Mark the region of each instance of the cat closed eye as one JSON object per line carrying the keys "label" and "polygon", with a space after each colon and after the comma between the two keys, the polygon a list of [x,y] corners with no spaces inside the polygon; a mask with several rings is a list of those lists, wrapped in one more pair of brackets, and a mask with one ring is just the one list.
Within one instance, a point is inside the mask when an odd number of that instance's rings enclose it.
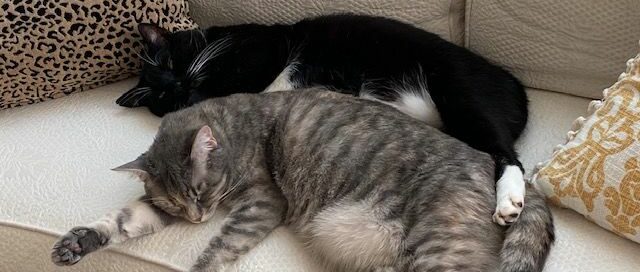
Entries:
{"label": "cat closed eye", "polygon": [[198,88],[202,83],[203,80],[193,80],[192,82],[191,80],[190,87],[194,88]]}

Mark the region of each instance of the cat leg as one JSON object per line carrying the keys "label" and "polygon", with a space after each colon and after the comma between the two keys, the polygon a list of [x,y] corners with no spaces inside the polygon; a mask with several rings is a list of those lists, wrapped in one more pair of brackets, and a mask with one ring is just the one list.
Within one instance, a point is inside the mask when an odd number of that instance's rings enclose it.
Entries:
{"label": "cat leg", "polygon": [[[515,138],[521,133],[527,118],[525,114],[504,114],[510,115],[508,119],[499,118],[487,113],[485,109],[477,105],[471,104],[459,97],[447,96],[447,106],[442,106],[441,113],[434,102],[427,88],[426,80],[422,78],[421,73],[413,77],[406,77],[402,84],[395,85],[392,91],[381,89],[365,90],[360,94],[361,98],[377,101],[389,105],[414,118],[422,121],[433,127],[444,130],[451,135],[482,151],[492,154],[496,163],[496,176],[499,177],[496,184],[497,194],[497,203],[493,218],[494,222],[504,226],[514,223],[520,215],[524,205],[525,186],[523,170],[513,146]],[[375,94],[396,93],[396,95],[383,99]]]}
{"label": "cat leg", "polygon": [[502,169],[500,176],[496,184],[496,191],[497,203],[495,211],[493,215],[493,221],[498,224],[503,226],[512,224],[517,220],[524,206],[525,184],[523,171],[518,161],[507,164],[501,162],[501,160],[497,160],[496,169]]}
{"label": "cat leg", "polygon": [[[444,122],[445,132],[461,140],[476,149],[489,153],[493,157],[495,164],[496,189],[497,203],[493,217],[494,222],[503,226],[515,223],[524,206],[525,184],[522,166],[518,159],[514,146],[515,140],[524,126],[520,123],[526,123],[526,117],[513,115],[506,119],[488,113],[480,108],[471,106],[464,108],[465,105],[451,99],[450,104],[458,106],[441,111],[441,115]],[[516,120],[521,121],[516,125],[506,122],[507,119],[516,124]]]}
{"label": "cat leg", "polygon": [[285,204],[282,197],[279,192],[275,189],[275,185],[267,186],[254,186],[246,191],[236,200],[231,203],[231,210],[223,222],[220,231],[210,241],[206,249],[203,251],[190,271],[220,271],[228,264],[234,261],[240,256],[246,253],[254,247],[266,237],[271,231],[281,224],[285,208]]}
{"label": "cat leg", "polygon": [[296,63],[291,63],[286,66],[283,70],[276,78],[263,92],[264,93],[274,92],[279,91],[288,91],[296,89],[294,82],[292,80],[292,75],[296,68]]}
{"label": "cat leg", "polygon": [[322,258],[324,262],[333,267],[332,271],[403,271],[395,269],[395,264],[400,258],[404,240],[404,227],[397,216],[394,207],[399,206],[401,202],[400,198],[392,193],[381,195],[360,201],[352,200],[344,200],[325,208],[317,213],[309,225],[304,228],[302,232],[309,237],[307,247],[313,255]]}
{"label": "cat leg", "polygon": [[475,148],[490,154],[495,162],[496,192],[496,206],[492,217],[494,222],[500,225],[505,226],[515,223],[523,210],[525,204],[524,197],[526,190],[526,185],[524,179],[524,171],[521,162],[517,159],[517,154],[513,147],[514,141],[507,131],[500,128],[499,124],[486,122],[479,124],[466,124],[466,128],[462,132],[458,131],[453,131],[450,126],[447,126],[447,132],[451,135],[462,140]]}
{"label": "cat leg", "polygon": [[58,265],[73,265],[82,259],[85,255],[113,244],[121,243],[129,239],[156,232],[168,225],[173,221],[172,217],[155,207],[151,205],[147,197],[143,197],[138,200],[131,202],[123,208],[114,212],[109,213],[100,219],[85,226],[75,227],[65,234],[54,244],[51,256],[53,262]]}

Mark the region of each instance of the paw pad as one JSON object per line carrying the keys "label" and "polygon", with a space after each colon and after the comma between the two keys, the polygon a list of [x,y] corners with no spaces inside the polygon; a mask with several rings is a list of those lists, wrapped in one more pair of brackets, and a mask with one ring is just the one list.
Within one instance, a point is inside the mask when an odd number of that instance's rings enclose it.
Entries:
{"label": "paw pad", "polygon": [[59,239],[54,245],[51,254],[51,259],[54,264],[62,266],[72,265],[81,260],[84,255],[96,249],[100,242],[99,235],[95,230],[87,228],[74,228]]}
{"label": "paw pad", "polygon": [[[496,210],[493,216],[493,221],[498,224],[503,226],[507,226],[512,224],[516,222],[524,206],[524,202],[520,198],[514,197],[506,197],[499,200],[497,205]],[[516,200],[512,200],[515,198]]]}

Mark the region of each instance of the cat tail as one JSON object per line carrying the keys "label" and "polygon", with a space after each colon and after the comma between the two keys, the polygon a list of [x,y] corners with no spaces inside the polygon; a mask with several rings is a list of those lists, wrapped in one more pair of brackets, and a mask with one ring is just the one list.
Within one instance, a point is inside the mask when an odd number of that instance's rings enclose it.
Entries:
{"label": "cat tail", "polygon": [[541,194],[536,191],[532,186],[528,186],[525,198],[525,207],[518,220],[506,230],[505,239],[500,254],[501,272],[533,272],[542,271],[551,246],[555,239],[553,220],[550,210]]}

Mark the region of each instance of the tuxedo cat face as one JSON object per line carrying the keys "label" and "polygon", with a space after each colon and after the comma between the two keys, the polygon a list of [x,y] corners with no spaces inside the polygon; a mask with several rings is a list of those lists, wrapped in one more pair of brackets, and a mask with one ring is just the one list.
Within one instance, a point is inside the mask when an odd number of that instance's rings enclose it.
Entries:
{"label": "tuxedo cat face", "polygon": [[222,40],[208,45],[204,34],[199,30],[189,30],[172,33],[158,26],[144,23],[139,25],[138,29],[143,39],[145,49],[139,54],[143,64],[138,85],[117,99],[116,103],[121,106],[130,107],[147,106],[154,115],[160,116],[183,107],[190,103],[189,99],[194,92],[206,78],[205,70],[210,61],[220,54],[228,44],[228,40]]}
{"label": "tuxedo cat face", "polygon": [[146,194],[151,199],[153,204],[171,215],[184,218],[192,223],[201,223],[211,218],[220,202],[226,197],[233,188],[230,184],[225,166],[224,154],[213,134],[209,126],[204,126],[194,133],[184,133],[173,135],[160,132],[148,151],[133,161],[113,169],[117,171],[126,171],[134,173],[144,182]]}

